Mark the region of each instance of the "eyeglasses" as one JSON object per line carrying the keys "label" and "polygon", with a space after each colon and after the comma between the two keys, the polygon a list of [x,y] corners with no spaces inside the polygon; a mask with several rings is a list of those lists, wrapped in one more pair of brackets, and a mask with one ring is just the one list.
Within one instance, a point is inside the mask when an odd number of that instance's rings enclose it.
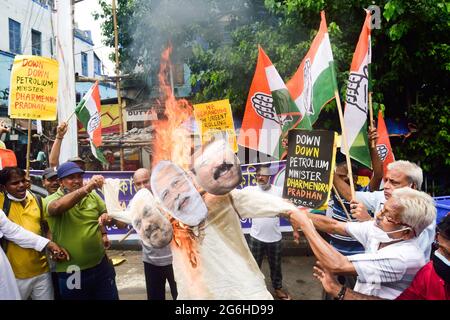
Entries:
{"label": "eyeglasses", "polygon": [[[405,226],[412,230],[415,236],[416,236],[416,232],[415,232],[414,228],[413,228],[409,225],[405,223],[398,222],[387,216],[386,213],[387,210],[384,207],[378,214],[379,217],[382,218],[383,218],[388,222],[392,224],[403,226]],[[401,230],[396,230],[399,231]]]}

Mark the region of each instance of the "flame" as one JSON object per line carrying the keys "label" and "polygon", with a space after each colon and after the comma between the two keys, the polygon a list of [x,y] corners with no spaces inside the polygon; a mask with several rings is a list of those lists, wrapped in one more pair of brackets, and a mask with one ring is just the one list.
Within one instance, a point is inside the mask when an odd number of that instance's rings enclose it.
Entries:
{"label": "flame", "polygon": [[158,75],[160,87],[161,99],[157,102],[164,105],[164,113],[167,119],[154,121],[155,136],[153,142],[152,167],[162,160],[170,160],[184,169],[188,169],[190,165],[191,139],[191,134],[188,128],[182,125],[193,115],[193,108],[187,100],[183,99],[176,99],[173,93],[172,87],[168,81],[168,77],[172,68],[170,57],[173,48],[169,45],[163,52],[161,56],[160,70]]}
{"label": "flame", "polygon": [[[193,108],[186,99],[176,99],[173,93],[172,87],[168,81],[169,72],[172,67],[170,60],[170,55],[173,47],[169,46],[162,52],[161,59],[160,70],[158,75],[160,86],[161,99],[157,102],[164,105],[164,113],[167,119],[158,120],[153,122],[154,132],[154,138],[152,148],[152,167],[162,160],[169,160],[186,170],[190,168],[192,138],[190,131],[185,123],[190,119],[193,113]],[[197,252],[197,244],[194,238],[190,235],[189,228],[184,226],[171,217],[174,233],[174,240],[175,246],[183,251],[193,269],[198,267]]]}

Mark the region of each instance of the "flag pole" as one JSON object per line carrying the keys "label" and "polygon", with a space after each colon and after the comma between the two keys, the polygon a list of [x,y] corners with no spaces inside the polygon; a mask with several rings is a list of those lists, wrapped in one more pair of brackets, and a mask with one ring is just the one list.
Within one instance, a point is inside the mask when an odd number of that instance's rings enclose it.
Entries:
{"label": "flag pole", "polygon": [[343,146],[343,148],[345,152],[348,172],[348,176],[350,184],[351,195],[352,199],[355,199],[355,191],[353,179],[353,175],[351,165],[351,163],[347,141],[346,129],[344,123],[344,119],[342,111],[341,103],[339,94],[337,90],[337,88],[335,88],[335,95],[337,106],[340,122],[342,131],[341,146],[341,150]]}
{"label": "flag pole", "polygon": [[27,179],[29,178],[30,166],[30,159],[31,141],[31,119],[28,119],[28,134],[27,145],[26,164],[26,175]]}
{"label": "flag pole", "polygon": [[339,202],[349,221],[353,221],[353,220],[347,210],[343,202],[341,197],[340,197],[339,193],[333,183],[332,187],[337,199],[338,199]]}
{"label": "flag pole", "polygon": [[[371,130],[373,129],[373,125],[374,121],[373,116],[372,97],[372,92],[369,92],[368,94],[369,110],[369,114],[370,126]],[[375,142],[373,139],[371,142],[371,148],[375,148]]]}

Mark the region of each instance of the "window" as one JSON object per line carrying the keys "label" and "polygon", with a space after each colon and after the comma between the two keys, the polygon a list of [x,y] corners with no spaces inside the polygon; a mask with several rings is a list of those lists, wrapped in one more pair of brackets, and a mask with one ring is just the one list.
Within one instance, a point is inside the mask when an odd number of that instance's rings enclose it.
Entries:
{"label": "window", "polygon": [[32,43],[32,55],[42,55],[41,33],[42,32],[37,31],[32,29],[31,33]]}
{"label": "window", "polygon": [[21,46],[20,24],[20,23],[12,19],[9,19],[9,38],[10,52],[20,54],[22,53]]}
{"label": "window", "polygon": [[81,57],[82,71],[82,75],[87,76],[88,76],[88,58],[87,53],[83,52],[81,52]]}
{"label": "window", "polygon": [[101,75],[101,62],[99,58],[94,54],[94,74],[97,75]]}

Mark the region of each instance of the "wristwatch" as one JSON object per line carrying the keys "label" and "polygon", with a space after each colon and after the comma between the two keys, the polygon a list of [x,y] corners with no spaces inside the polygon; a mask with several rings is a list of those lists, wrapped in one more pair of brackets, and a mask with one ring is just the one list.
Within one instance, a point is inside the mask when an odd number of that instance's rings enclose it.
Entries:
{"label": "wristwatch", "polygon": [[343,300],[345,295],[346,291],[347,288],[344,286],[342,286],[340,290],[335,299],[336,300]]}

